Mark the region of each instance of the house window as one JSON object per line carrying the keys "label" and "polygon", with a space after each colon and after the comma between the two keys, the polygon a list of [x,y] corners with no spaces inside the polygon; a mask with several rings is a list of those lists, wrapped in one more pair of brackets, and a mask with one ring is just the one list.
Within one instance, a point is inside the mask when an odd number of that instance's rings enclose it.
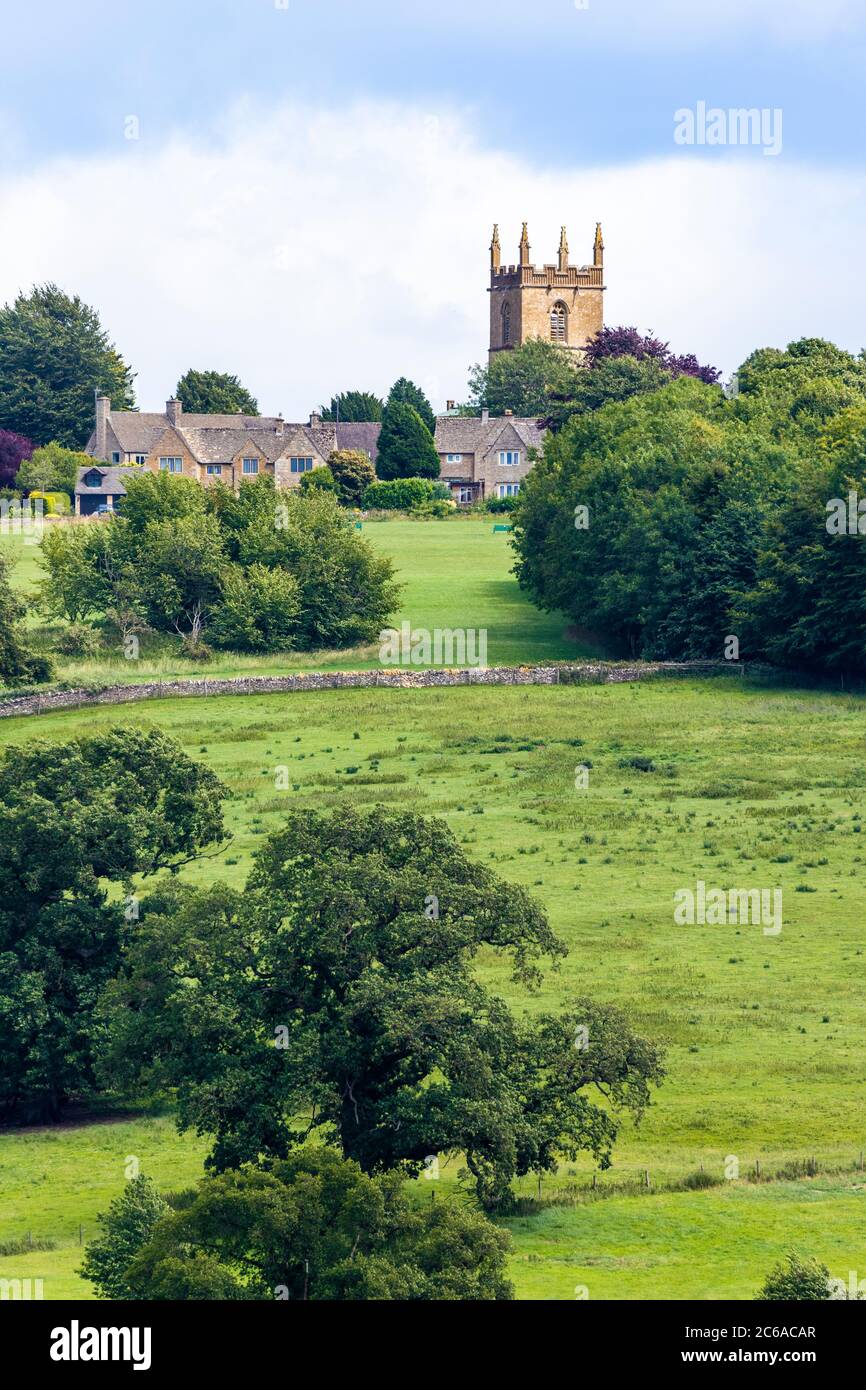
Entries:
{"label": "house window", "polygon": [[121,455],[119,451],[114,451],[111,455],[111,460],[113,464],[119,464],[121,461]]}
{"label": "house window", "polygon": [[505,347],[511,345],[511,308],[509,304],[505,303],[502,308],[501,316],[502,322],[502,342]]}
{"label": "house window", "polygon": [[463,455],[460,453],[447,453],[447,463],[460,463],[463,459]]}
{"label": "house window", "polygon": [[290,459],[290,471],[293,473],[302,473],[313,469],[313,457],[294,457]]}
{"label": "house window", "polygon": [[504,483],[497,486],[497,495],[501,497],[515,496],[519,493],[520,487],[520,483]]}
{"label": "house window", "polygon": [[243,473],[249,475],[258,473],[259,469],[259,460],[256,458],[244,458],[242,461],[242,469]]}
{"label": "house window", "polygon": [[102,481],[102,474],[96,470],[93,470],[85,475],[84,481],[87,487],[99,487]]}
{"label": "house window", "polygon": [[221,475],[222,465],[218,464],[208,464],[206,468],[207,475],[213,476],[217,476]]}
{"label": "house window", "polygon": [[460,487],[457,492],[457,499],[460,504],[470,504],[473,500],[473,491],[471,487]]}
{"label": "house window", "polygon": [[520,464],[521,458],[520,450],[505,450],[499,451],[498,460],[500,466],[515,466]]}
{"label": "house window", "polygon": [[567,342],[567,308],[562,302],[558,302],[551,310],[550,319],[551,339],[556,342]]}
{"label": "house window", "polygon": [[144,465],[146,462],[147,455],[142,453],[138,453],[133,456],[134,458],[134,463],[137,465]]}
{"label": "house window", "polygon": [[181,473],[183,461],[181,457],[160,457],[159,462],[160,470],[172,473]]}

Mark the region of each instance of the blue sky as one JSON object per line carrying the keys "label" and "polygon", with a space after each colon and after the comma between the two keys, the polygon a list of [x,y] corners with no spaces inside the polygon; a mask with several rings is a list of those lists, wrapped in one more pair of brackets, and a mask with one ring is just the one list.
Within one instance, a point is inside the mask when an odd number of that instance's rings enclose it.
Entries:
{"label": "blue sky", "polygon": [[494,143],[550,164],[578,153],[584,162],[624,161],[669,149],[672,110],[704,98],[710,105],[783,107],[789,155],[841,164],[862,157],[865,128],[862,77],[866,55],[866,7],[855,0],[732,0],[717,13],[677,0],[589,0],[587,9],[576,9],[574,0],[470,1],[324,0],[270,0],[76,0],[41,0],[36,4],[9,6],[3,19],[4,47],[16,57],[5,65],[0,105],[7,134],[3,160],[16,162],[110,148],[125,115],[134,111],[154,139],[179,126],[194,130],[218,121],[228,102],[244,95],[264,106],[289,97],[327,105],[382,94],[435,104],[444,100],[469,110]]}
{"label": "blue sky", "polygon": [[[141,406],[156,406],[190,364],[238,371],[266,409],[300,416],[341,387],[384,389],[403,371],[425,384],[436,404],[465,394],[466,371],[487,347],[487,251],[492,221],[500,221],[506,257],[527,217],[536,260],[552,259],[561,222],[567,222],[573,260],[588,258],[595,219],[605,226],[608,322],[635,322],[730,372],[753,347],[815,332],[860,350],[866,305],[859,267],[866,226],[862,76],[866,54],[866,5],[856,0],[735,0],[713,9],[681,0],[536,0],[439,0],[434,5],[386,0],[120,0],[40,0],[3,15],[5,63],[0,104],[0,302],[47,278],[93,302],[137,376]],[[699,105],[779,109],[784,122],[780,152],[674,143],[675,112]]]}

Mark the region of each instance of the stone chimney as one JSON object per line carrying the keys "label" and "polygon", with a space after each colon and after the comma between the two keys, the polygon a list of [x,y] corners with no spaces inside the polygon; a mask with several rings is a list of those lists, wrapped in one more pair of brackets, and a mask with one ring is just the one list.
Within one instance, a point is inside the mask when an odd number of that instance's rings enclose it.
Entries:
{"label": "stone chimney", "polygon": [[282,437],[284,434],[284,421],[282,415],[278,416],[276,421],[275,432],[278,437]]}
{"label": "stone chimney", "polygon": [[513,410],[507,407],[503,412],[506,417],[513,417]]}
{"label": "stone chimney", "polygon": [[455,408],[455,400],[447,400],[446,407],[447,411],[453,411]]}
{"label": "stone chimney", "polygon": [[310,416],[309,423],[310,427],[316,428],[322,426],[322,419],[320,414],[313,412]]}
{"label": "stone chimney", "polygon": [[487,424],[489,421],[489,408],[483,408],[481,412],[481,420],[483,424]]}
{"label": "stone chimney", "polygon": [[111,407],[111,400],[109,396],[100,395],[95,398],[95,456],[103,460],[107,459],[107,433],[108,417]]}
{"label": "stone chimney", "polygon": [[180,422],[180,418],[182,414],[182,404],[177,398],[171,398],[166,403],[166,414],[171,425],[176,427]]}

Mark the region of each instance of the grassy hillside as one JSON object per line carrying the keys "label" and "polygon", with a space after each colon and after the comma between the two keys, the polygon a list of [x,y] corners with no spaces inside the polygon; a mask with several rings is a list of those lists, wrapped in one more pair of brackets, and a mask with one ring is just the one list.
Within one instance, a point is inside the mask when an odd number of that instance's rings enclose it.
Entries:
{"label": "grassy hillside", "polygon": [[[374,547],[391,557],[403,588],[399,610],[392,616],[395,627],[408,620],[414,628],[487,629],[490,665],[566,660],[599,653],[599,647],[564,635],[569,622],[563,615],[539,613],[521,592],[511,571],[514,560],[507,533],[494,533],[494,517],[444,520],[401,520],[365,523],[363,534]],[[131,663],[121,655],[86,661],[56,658],[57,676],[73,682],[134,681],[178,675],[240,676],[255,671],[274,675],[293,670],[361,669],[378,665],[378,647],[266,657],[217,653],[207,668],[177,657],[178,639],[155,637],[143,640],[141,659]],[[33,596],[42,573],[38,546],[27,544],[22,537],[4,537],[0,547],[13,561],[12,583],[27,600]],[[28,618],[32,627],[45,620],[33,611]]]}
{"label": "grassy hillside", "polygon": [[[866,1026],[861,904],[864,700],[844,695],[770,690],[732,679],[619,686],[330,692],[316,695],[173,701],[2,722],[0,742],[51,739],[113,723],[158,723],[221,775],[233,790],[227,818],[235,839],[221,860],[189,869],[190,880],[242,882],[255,847],[291,806],[392,804],[446,817],[470,854],[537,894],[571,952],[537,997],[518,992],[492,954],[481,958],[481,971],[516,1006],[536,1010],[586,993],[628,1008],[639,1028],[667,1045],[669,1078],[639,1131],[627,1124],[599,1198],[589,1201],[590,1162],[569,1165],[541,1188],[544,1201],[558,1189],[571,1203],[534,1211],[511,1222],[515,1235],[514,1277],[524,1297],[571,1298],[582,1283],[594,1298],[750,1297],[771,1263],[792,1244],[823,1257],[836,1275],[864,1266],[862,1231],[866,1177],[852,1170],[866,1141],[862,1112],[862,1064]],[[0,1137],[0,1241],[27,1233],[61,1238],[58,1251],[24,1256],[67,1288],[76,1252],[68,1242],[122,1184],[125,1156],[136,1153],[165,1186],[175,1188],[193,1176],[203,1151],[198,1141],[176,1139],[165,1121],[138,1121]],[[682,927],[673,922],[673,892],[702,878],[709,886],[783,889],[783,930],[770,938],[758,926]],[[721,1180],[729,1155],[738,1159],[741,1179],[706,1191],[660,1191],[699,1169]],[[770,1184],[748,1181],[757,1160],[765,1173],[815,1157],[820,1176]],[[274,791],[275,767],[291,768],[292,791]],[[575,789],[576,765],[591,764],[587,790]],[[22,1265],[22,1256],[0,1260],[0,1277]],[[457,1161],[443,1169],[443,1185],[456,1181]],[[639,1192],[647,1169],[652,1188]]]}

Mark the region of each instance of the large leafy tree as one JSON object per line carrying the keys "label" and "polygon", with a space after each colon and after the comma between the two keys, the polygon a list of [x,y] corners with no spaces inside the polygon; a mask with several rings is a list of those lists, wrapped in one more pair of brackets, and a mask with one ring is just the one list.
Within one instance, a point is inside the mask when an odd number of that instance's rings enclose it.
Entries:
{"label": "large leafy tree", "polygon": [[191,368],[178,381],[175,392],[176,398],[181,402],[184,412],[202,414],[240,414],[248,416],[259,416],[258,402],[241,383],[236,375],[211,370],[202,372]]}
{"label": "large leafy tree", "polygon": [[30,457],[23,460],[17,473],[16,486],[23,491],[64,492],[73,497],[79,468],[92,466],[93,460],[87,455],[64,447],[55,441],[36,449]]}
{"label": "large leafy tree", "polygon": [[401,377],[395,382],[390,391],[387,404],[392,405],[398,403],[409,405],[415,409],[422,419],[429,430],[433,433],[436,425],[436,417],[428,398],[421,388],[413,381],[405,377]]}
{"label": "large leafy tree", "polygon": [[[818,437],[817,460],[803,469],[789,495],[767,519],[760,541],[760,555],[754,582],[738,606],[738,616],[748,647],[782,665],[861,673],[866,669],[866,537],[859,528],[866,523],[856,507],[866,496],[866,404],[840,412]],[[853,515],[848,497],[853,494]]]}
{"label": "large leafy tree", "polygon": [[628,653],[649,657],[722,657],[734,607],[754,583],[763,519],[771,517],[795,471],[795,460],[765,435],[744,430],[719,391],[685,375],[661,389],[576,417],[550,443],[523,485],[514,528],[518,579],[542,607],[563,610]]}
{"label": "large leafy tree", "polygon": [[85,446],[94,426],[94,394],[110,396],[113,410],[134,408],[133,374],[110,341],[95,311],[76,296],[70,297],[53,284],[35,287],[29,295],[19,294],[14,303],[0,308],[0,420],[5,428],[20,433],[40,445],[54,440],[72,450]]}
{"label": "large leafy tree", "polygon": [[[430,1154],[462,1152],[485,1204],[506,1202],[514,1176],[554,1170],[559,1156],[588,1149],[606,1166],[617,1131],[617,1107],[641,1114],[662,1071],[656,1049],[633,1034],[620,1014],[583,1000],[561,1014],[518,1018],[478,981],[473,965],[482,948],[510,959],[515,978],[530,988],[540,981],[539,958],[565,954],[541,910],[525,891],[466,859],[444,822],[353,808],[330,815],[294,814],[260,853],[245,891],[173,889],[153,895],[122,976],[108,989],[104,1009],[110,1035],[106,1063],[117,1083],[177,1087],[179,1123],[216,1136],[210,1166],[223,1169],[267,1155],[283,1156],[312,1130],[336,1135],[344,1153],[371,1174],[400,1166],[417,1173]],[[586,1093],[594,1085],[606,1095],[603,1108]],[[577,1046],[580,1028],[586,1028],[587,1047]]]}
{"label": "large leafy tree", "polygon": [[179,1209],[152,1220],[153,1195],[128,1189],[107,1217],[104,1237],[89,1247],[83,1271],[101,1293],[150,1300],[449,1300],[484,1301],[512,1299],[514,1291],[504,1275],[509,1236],[480,1214],[452,1200],[419,1207],[409,1202],[398,1174],[370,1176],[328,1147],[309,1147],[259,1169],[248,1167],[205,1178]]}
{"label": "large leafy tree", "polygon": [[673,377],[684,375],[692,376],[709,385],[716,384],[721,374],[719,370],[709,366],[700,364],[695,354],[677,354],[671,351],[668,343],[656,338],[651,332],[643,335],[634,327],[602,327],[588,342],[584,353],[585,361],[591,368],[608,359],[628,357],[640,362],[653,361],[663,368]]}
{"label": "large leafy tree", "polygon": [[330,422],[338,420],[346,422],[377,422],[383,419],[384,403],[380,397],[370,392],[359,390],[350,390],[333,396],[329,406],[321,408],[320,412],[322,420]]}
{"label": "large leafy tree", "polygon": [[250,493],[251,500],[222,514],[236,518],[241,514],[241,525],[228,545],[234,544],[241,565],[261,564],[284,569],[297,581],[300,604],[295,632],[295,645],[302,650],[325,647],[338,648],[375,640],[395,608],[400,593],[391,560],[376,551],[354,530],[351,519],[332,494],[297,491],[277,499],[272,489],[263,488]]}
{"label": "large leafy tree", "polygon": [[493,415],[502,415],[507,409],[522,417],[547,417],[553,401],[569,399],[576,389],[579,368],[568,351],[545,339],[532,339],[515,349],[494,354],[488,366],[477,365],[469,370],[470,403],[477,412],[486,407]]}
{"label": "large leafy tree", "polygon": [[412,477],[437,478],[440,473],[440,463],[433,436],[416,410],[410,404],[394,403],[386,406],[379,438],[376,471],[378,477],[383,480]]}
{"label": "large leafy tree", "polygon": [[122,946],[132,927],[116,890],[131,890],[133,876],[180,866],[223,838],[222,786],[212,772],[189,759],[177,743],[159,732],[117,726],[99,735],[7,751],[0,765],[0,1036],[0,1114],[28,1121],[55,1120],[65,1102],[88,1091],[92,1084],[93,1011],[100,989],[119,967]]}

